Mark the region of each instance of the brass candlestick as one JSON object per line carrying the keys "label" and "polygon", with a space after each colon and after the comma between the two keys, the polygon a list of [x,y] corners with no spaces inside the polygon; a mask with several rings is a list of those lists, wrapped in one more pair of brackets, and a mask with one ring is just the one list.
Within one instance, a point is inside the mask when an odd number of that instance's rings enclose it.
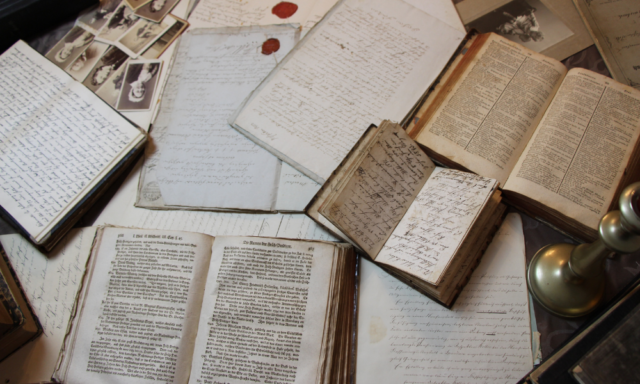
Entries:
{"label": "brass candlestick", "polygon": [[635,252],[640,249],[640,181],[624,189],[619,200],[620,210],[607,213],[599,222],[599,238],[591,244],[581,244],[577,246],[565,243],[549,245],[542,248],[534,255],[527,272],[528,287],[533,297],[547,310],[557,315],[565,317],[577,317],[585,315],[597,307],[603,296],[605,283],[604,276],[604,260],[613,253],[623,254]]}

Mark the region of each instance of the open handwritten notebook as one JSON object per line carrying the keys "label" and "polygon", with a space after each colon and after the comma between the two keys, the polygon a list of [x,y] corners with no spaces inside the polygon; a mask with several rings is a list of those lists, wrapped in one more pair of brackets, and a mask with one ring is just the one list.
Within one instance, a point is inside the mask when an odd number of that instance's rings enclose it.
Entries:
{"label": "open handwritten notebook", "polygon": [[445,383],[514,383],[532,368],[532,360],[527,291],[525,277],[524,239],[520,217],[513,213],[508,215],[476,271],[451,310],[443,308],[397,280],[369,261],[362,259],[361,268],[358,323],[357,373],[356,378],[358,383],[422,382]]}

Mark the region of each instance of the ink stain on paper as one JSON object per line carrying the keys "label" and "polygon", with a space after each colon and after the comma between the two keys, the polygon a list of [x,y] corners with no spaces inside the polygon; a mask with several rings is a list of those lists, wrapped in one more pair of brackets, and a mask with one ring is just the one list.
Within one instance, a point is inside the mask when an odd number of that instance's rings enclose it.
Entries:
{"label": "ink stain on paper", "polygon": [[383,321],[380,317],[376,316],[372,316],[370,321],[369,328],[369,335],[370,343],[373,344],[382,341],[385,337],[387,333],[387,329]]}
{"label": "ink stain on paper", "polygon": [[280,48],[280,43],[278,39],[274,38],[268,38],[262,45],[262,54],[267,55],[269,55],[273,53],[278,51]]}
{"label": "ink stain on paper", "polygon": [[281,19],[285,19],[291,17],[298,10],[298,6],[296,4],[289,2],[280,2],[272,8],[272,13]]}

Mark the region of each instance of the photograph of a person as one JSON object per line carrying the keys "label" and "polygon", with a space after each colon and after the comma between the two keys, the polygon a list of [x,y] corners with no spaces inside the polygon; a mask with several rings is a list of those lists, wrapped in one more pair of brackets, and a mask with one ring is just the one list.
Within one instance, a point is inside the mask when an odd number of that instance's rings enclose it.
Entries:
{"label": "photograph of a person", "polygon": [[166,49],[186,28],[189,24],[185,20],[177,19],[176,23],[168,30],[158,38],[154,44],[144,51],[142,57],[146,59],[155,59],[159,57]]}
{"label": "photograph of a person", "polygon": [[109,46],[108,44],[95,41],[89,45],[89,47],[65,70],[75,79],[82,82],[86,77],[97,61],[102,56]]}
{"label": "photograph of a person", "polygon": [[124,4],[122,4],[114,13],[102,30],[98,34],[96,37],[97,40],[113,44],[128,30],[138,21],[139,17],[134,14],[133,10]]}
{"label": "photograph of a person", "polygon": [[45,56],[60,68],[65,69],[76,60],[94,39],[94,35],[88,31],[79,26],[74,26]]}
{"label": "photograph of a person", "polygon": [[499,34],[532,50],[539,52],[573,35],[572,31],[539,0],[514,0],[468,23],[466,27],[477,29],[480,33],[493,32]]}
{"label": "photograph of a person", "polygon": [[119,67],[111,76],[95,93],[104,101],[110,105],[115,108],[118,100],[124,79],[124,72],[127,66],[127,62]]}
{"label": "photograph of a person", "polygon": [[135,13],[139,16],[152,21],[159,22],[169,13],[178,2],[180,0],[152,0],[142,7],[138,9]]}
{"label": "photograph of a person", "polygon": [[[117,45],[130,56],[135,59],[150,46],[167,30],[175,23],[176,19],[172,18],[168,18],[161,23],[157,23],[142,19],[141,19],[118,40]],[[166,23],[170,20],[170,24]]]}
{"label": "photograph of a person", "polygon": [[155,61],[137,62],[130,62],[125,71],[124,80],[116,109],[120,111],[142,111],[150,109],[162,61],[154,60]]}
{"label": "photograph of a person", "polygon": [[128,55],[116,47],[111,46],[98,61],[88,74],[83,83],[89,89],[94,92],[102,86],[113,74],[117,69],[127,61]]}
{"label": "photograph of a person", "polygon": [[103,28],[120,3],[120,0],[104,0],[99,2],[99,4],[78,18],[77,22],[88,30],[95,34]]}

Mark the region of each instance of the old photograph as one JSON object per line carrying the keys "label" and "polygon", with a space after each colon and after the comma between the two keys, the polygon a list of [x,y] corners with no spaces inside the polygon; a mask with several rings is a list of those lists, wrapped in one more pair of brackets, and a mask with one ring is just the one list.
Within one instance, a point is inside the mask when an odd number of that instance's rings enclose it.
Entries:
{"label": "old photograph", "polygon": [[124,4],[122,4],[114,13],[105,26],[96,37],[97,40],[111,44],[113,44],[138,21],[139,17],[135,15],[133,11],[129,7]]}
{"label": "old photograph", "polygon": [[127,66],[128,60],[116,70],[113,73],[95,93],[104,101],[110,105],[115,108],[118,100],[124,79],[124,72]]}
{"label": "old photograph", "polygon": [[89,45],[89,47],[65,70],[75,79],[82,82],[86,77],[97,61],[102,56],[109,46],[108,44],[95,41]]}
{"label": "old photograph", "polygon": [[87,87],[94,92],[102,86],[113,74],[116,70],[122,66],[128,58],[128,55],[116,47],[110,47],[92,69],[83,83]]}
{"label": "old photograph", "polygon": [[116,109],[120,111],[125,111],[129,110],[140,111],[151,109],[151,104],[162,62],[157,60],[144,62],[130,62],[126,69],[118,103]]}
{"label": "old photograph", "polygon": [[151,0],[151,1],[136,11],[136,15],[156,22],[160,22],[171,10],[178,2],[178,0]]}
{"label": "old photograph", "polygon": [[148,3],[149,3],[150,0],[125,0],[124,3],[126,3],[131,9],[136,10],[141,7]]}
{"label": "old photograph", "polygon": [[136,24],[119,39],[116,45],[133,58],[136,58],[149,47],[167,30],[176,22],[176,19],[172,17],[168,17],[161,23],[157,23],[142,19],[138,20]]}
{"label": "old photograph", "polygon": [[476,28],[480,33],[494,32],[537,52],[541,51],[573,35],[572,31],[539,0],[515,0],[505,4],[478,18],[466,24],[467,28]]}
{"label": "old photograph", "polygon": [[105,25],[120,3],[120,0],[103,0],[99,4],[82,15],[77,20],[78,24],[79,24],[96,35]]}
{"label": "old photograph", "polygon": [[175,24],[168,30],[158,38],[154,44],[144,51],[142,57],[146,59],[154,59],[158,58],[175,39],[185,30],[189,23],[184,20],[178,19]]}
{"label": "old photograph", "polygon": [[94,39],[94,35],[88,31],[79,26],[74,26],[46,55],[46,57],[59,67],[63,69],[67,68],[72,63],[75,61]]}

